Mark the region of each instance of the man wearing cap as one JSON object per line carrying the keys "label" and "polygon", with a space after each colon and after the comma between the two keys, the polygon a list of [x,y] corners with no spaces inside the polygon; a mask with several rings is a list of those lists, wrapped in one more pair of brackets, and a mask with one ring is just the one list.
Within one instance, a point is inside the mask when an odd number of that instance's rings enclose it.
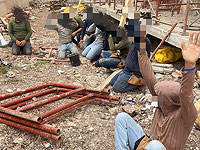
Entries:
{"label": "man wearing cap", "polygon": [[118,150],[129,150],[127,149],[135,150],[133,149],[140,150],[140,149],[147,150],[183,150],[186,143],[189,135],[193,127],[195,121],[197,117],[197,111],[193,103],[194,96],[193,91],[196,63],[200,55],[200,40],[199,33],[197,33],[193,41],[193,32],[190,36],[188,46],[185,46],[184,40],[181,45],[183,58],[185,61],[185,65],[182,71],[182,78],[181,83],[176,82],[172,81],[166,81],[158,82],[155,76],[149,59],[146,51],[142,51],[138,52],[138,59],[141,73],[153,97],[157,97],[158,102],[158,106],[156,109],[152,123],[150,134],[150,139],[146,138],[141,127],[126,113],[121,113],[116,117],[115,124],[115,138],[116,142],[115,149]]}

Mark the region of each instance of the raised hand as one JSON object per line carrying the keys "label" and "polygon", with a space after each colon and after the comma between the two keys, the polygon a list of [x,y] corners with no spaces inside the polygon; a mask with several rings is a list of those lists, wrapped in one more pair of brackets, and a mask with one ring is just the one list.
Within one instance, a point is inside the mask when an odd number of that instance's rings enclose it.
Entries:
{"label": "raised hand", "polygon": [[183,58],[185,61],[185,68],[190,68],[195,67],[196,63],[196,62],[198,59],[200,55],[200,37],[199,35],[200,33],[196,33],[195,38],[194,37],[194,33],[191,33],[189,39],[189,44],[186,46],[183,40],[181,44]]}

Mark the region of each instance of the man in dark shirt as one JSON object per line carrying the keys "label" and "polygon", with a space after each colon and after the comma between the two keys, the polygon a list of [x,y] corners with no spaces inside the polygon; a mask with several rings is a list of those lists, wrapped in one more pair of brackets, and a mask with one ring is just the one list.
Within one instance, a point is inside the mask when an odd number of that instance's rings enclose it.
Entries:
{"label": "man in dark shirt", "polygon": [[[88,45],[89,45],[94,42],[95,38],[94,34],[93,36],[94,32],[95,31],[91,32],[87,31],[87,33],[86,32],[87,29],[93,24],[93,20],[88,18],[86,19],[85,20],[82,30],[81,35],[81,39],[79,43],[79,45],[83,43],[84,42],[84,50]],[[84,41],[84,37],[86,33],[88,35],[86,36],[86,40]]]}
{"label": "man in dark shirt", "polygon": [[[133,43],[132,43],[129,50],[127,57],[125,61],[125,65],[124,69],[115,76],[113,78],[110,83],[113,87],[113,90],[116,92],[120,93],[125,92],[136,89],[139,86],[130,84],[129,85],[128,80],[132,77],[130,76],[134,75],[138,78],[142,78],[142,75],[141,75],[139,66],[138,61],[138,53],[137,53],[140,48],[138,46],[140,45]],[[149,39],[147,37],[146,40],[146,50],[149,56],[150,56],[151,43]]]}
{"label": "man in dark shirt", "polygon": [[116,92],[120,93],[130,91],[135,89],[139,86],[135,84],[130,84],[129,81],[130,80],[132,76],[134,76],[139,79],[142,78],[142,75],[141,75],[139,66],[138,61],[138,53],[136,52],[146,50],[148,54],[149,57],[150,55],[151,43],[149,39],[146,36],[146,25],[153,20],[150,19],[148,20],[140,18],[139,17],[139,13],[137,13],[138,17],[139,18],[132,19],[128,19],[127,21],[128,37],[129,41],[132,41],[128,54],[125,61],[125,66],[123,70],[113,77],[113,78],[110,83],[113,87],[113,90]]}

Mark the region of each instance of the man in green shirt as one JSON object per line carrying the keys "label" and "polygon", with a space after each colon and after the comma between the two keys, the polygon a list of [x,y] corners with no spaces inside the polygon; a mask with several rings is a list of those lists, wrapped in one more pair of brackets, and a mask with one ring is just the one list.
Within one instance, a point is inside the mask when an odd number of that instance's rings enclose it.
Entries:
{"label": "man in green shirt", "polygon": [[31,55],[32,53],[31,45],[30,40],[30,38],[32,34],[32,32],[30,24],[26,18],[25,16],[25,12],[20,8],[18,7],[14,7],[13,10],[13,12],[15,19],[9,22],[9,34],[11,38],[12,42],[13,40],[12,53],[14,55],[19,55],[21,50],[24,55]]}
{"label": "man in green shirt", "polygon": [[[109,35],[108,42],[110,50],[108,53],[108,51],[104,51],[102,55],[102,58],[97,61],[96,60],[95,66],[98,67],[103,67],[108,69],[113,68],[123,68],[124,66],[123,60],[125,60],[129,50],[130,46],[130,41],[129,43],[128,38],[126,30],[124,27],[118,27],[116,33],[117,33],[116,37],[112,37],[112,35]],[[114,44],[114,38],[119,42],[116,42]]]}
{"label": "man in green shirt", "polygon": [[[78,46],[78,44],[80,41],[81,32],[83,27],[83,21],[81,19],[81,17],[80,19],[77,15],[75,18],[74,16],[74,20],[77,22],[78,26],[73,32],[72,35],[72,42]],[[77,40],[73,39],[76,37]]]}

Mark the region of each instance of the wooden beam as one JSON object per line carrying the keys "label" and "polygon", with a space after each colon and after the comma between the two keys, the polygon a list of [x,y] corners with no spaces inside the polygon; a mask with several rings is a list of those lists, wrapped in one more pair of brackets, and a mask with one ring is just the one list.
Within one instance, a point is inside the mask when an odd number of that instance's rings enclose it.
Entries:
{"label": "wooden beam", "polygon": [[[124,27],[126,19],[127,18],[122,15],[120,21],[119,26],[120,26]],[[131,5],[132,0],[126,0],[125,7],[128,7],[126,6],[130,7]]]}
{"label": "wooden beam", "polygon": [[96,89],[97,90],[101,91],[102,90],[108,86],[113,77],[121,71],[121,69],[119,70],[117,70],[110,75],[107,79],[102,82],[103,83],[99,85]]}
{"label": "wooden beam", "polygon": [[78,6],[77,7],[76,14],[78,14],[80,9],[80,6],[82,2],[82,0],[79,0]]}

